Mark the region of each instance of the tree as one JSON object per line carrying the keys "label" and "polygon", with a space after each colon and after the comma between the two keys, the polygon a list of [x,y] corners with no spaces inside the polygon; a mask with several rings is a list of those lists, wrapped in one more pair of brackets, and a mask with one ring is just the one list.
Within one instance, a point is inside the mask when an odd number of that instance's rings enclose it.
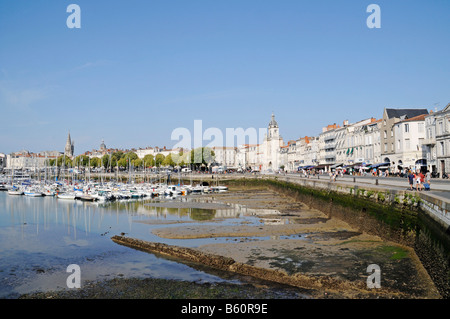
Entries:
{"label": "tree", "polygon": [[144,156],[143,160],[145,167],[150,167],[155,166],[155,160],[153,155],[149,154],[148,154]]}
{"label": "tree", "polygon": [[117,162],[118,166],[123,168],[127,168],[128,164],[127,160],[124,157],[120,159]]}
{"label": "tree", "polygon": [[190,155],[190,163],[197,167],[203,165],[201,164],[208,165],[214,161],[215,152],[210,148],[208,147],[200,147],[195,149],[191,150]]}
{"label": "tree", "polygon": [[83,154],[76,156],[73,162],[74,166],[82,166],[84,167],[88,165],[89,157],[87,155]]}
{"label": "tree", "polygon": [[132,161],[132,165],[135,167],[141,167],[143,163],[143,160],[138,158]]}
{"label": "tree", "polygon": [[134,160],[138,159],[138,155],[136,153],[129,151],[131,152],[129,152],[124,155],[125,159],[128,159],[130,163]]}
{"label": "tree", "polygon": [[104,168],[108,168],[110,164],[110,156],[109,154],[105,154],[102,158],[102,164]]}
{"label": "tree", "polygon": [[96,167],[100,167],[101,165],[101,159],[96,157],[94,157],[90,159],[90,166],[96,168]]}
{"label": "tree", "polygon": [[72,163],[73,165],[71,158],[66,156],[61,156],[57,158],[57,166],[62,167],[60,166],[68,167],[72,167]]}
{"label": "tree", "polygon": [[160,167],[165,158],[166,157],[162,154],[157,154],[155,158],[155,163],[157,167]]}
{"label": "tree", "polygon": [[171,167],[175,166],[175,164],[173,160],[172,159],[172,154],[168,154],[164,159],[162,163],[163,166],[173,166]]}

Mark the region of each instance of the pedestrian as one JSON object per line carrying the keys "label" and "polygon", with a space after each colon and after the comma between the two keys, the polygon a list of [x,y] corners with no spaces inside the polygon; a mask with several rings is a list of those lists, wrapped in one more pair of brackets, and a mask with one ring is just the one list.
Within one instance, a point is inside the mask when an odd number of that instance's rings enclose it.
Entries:
{"label": "pedestrian", "polygon": [[425,178],[424,174],[423,174],[421,170],[419,173],[420,187],[422,191],[424,188]]}
{"label": "pedestrian", "polygon": [[415,173],[414,175],[415,183],[415,187],[417,191],[418,191],[422,190],[419,188],[421,188],[420,179],[419,173]]}
{"label": "pedestrian", "polygon": [[430,184],[431,180],[431,172],[429,171],[427,171],[426,176],[426,180],[425,178],[426,182],[426,183]]}
{"label": "pedestrian", "polygon": [[410,190],[413,190],[414,176],[410,170],[408,173],[408,177],[410,188]]}

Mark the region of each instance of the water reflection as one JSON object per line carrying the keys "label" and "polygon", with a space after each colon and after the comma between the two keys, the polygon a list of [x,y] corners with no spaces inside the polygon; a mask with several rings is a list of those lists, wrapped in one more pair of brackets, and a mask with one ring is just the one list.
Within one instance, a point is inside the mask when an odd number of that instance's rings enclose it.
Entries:
{"label": "water reflection", "polygon": [[[94,280],[118,276],[152,276],[158,278],[165,278],[213,282],[225,280],[214,275],[171,261],[115,244],[109,238],[124,233],[128,236],[145,240],[165,242],[169,244],[189,246],[193,247],[210,242],[228,242],[231,238],[209,239],[195,239],[186,241],[163,239],[152,234],[153,228],[173,226],[171,223],[150,225],[139,221],[155,220],[173,222],[208,223],[221,223],[230,224],[244,222],[250,224],[273,223],[273,218],[263,219],[255,218],[256,213],[276,214],[276,211],[256,211],[240,205],[225,205],[217,202],[210,198],[183,198],[178,207],[169,207],[178,203],[173,200],[168,201],[144,200],[119,201],[103,204],[73,200],[63,200],[52,197],[41,197],[13,196],[0,191],[0,298],[16,297],[20,294],[38,290],[64,289],[67,277],[66,266],[73,263],[80,265],[82,272],[82,280]],[[219,205],[214,209],[195,206],[200,203],[207,205]],[[264,238],[251,238],[247,240],[259,240]]]}

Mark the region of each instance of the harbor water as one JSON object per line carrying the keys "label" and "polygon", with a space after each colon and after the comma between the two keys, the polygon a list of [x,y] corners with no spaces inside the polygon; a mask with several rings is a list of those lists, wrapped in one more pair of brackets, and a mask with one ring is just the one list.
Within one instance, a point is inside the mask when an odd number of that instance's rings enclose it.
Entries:
{"label": "harbor water", "polygon": [[[175,245],[180,244],[179,240],[162,239],[152,234],[153,227],[164,227],[174,221],[196,222],[212,222],[221,212],[227,216],[225,223],[240,217],[235,208],[222,211],[210,209],[154,207],[146,204],[155,200],[147,199],[116,201],[102,204],[77,200],[64,200],[51,196],[35,197],[10,195],[5,192],[0,192],[0,298],[16,298],[22,294],[38,291],[48,291],[68,288],[66,282],[71,273],[67,272],[67,267],[72,264],[80,265],[82,283],[118,277],[147,277],[173,279],[200,282],[218,282],[227,281],[238,282],[234,279],[225,279],[155,255],[118,245],[111,240],[111,236],[124,234],[131,237],[149,241],[156,241]],[[212,239],[183,240],[183,245],[194,247]],[[151,224],[139,221],[161,221]],[[226,241],[227,237],[215,241]]]}

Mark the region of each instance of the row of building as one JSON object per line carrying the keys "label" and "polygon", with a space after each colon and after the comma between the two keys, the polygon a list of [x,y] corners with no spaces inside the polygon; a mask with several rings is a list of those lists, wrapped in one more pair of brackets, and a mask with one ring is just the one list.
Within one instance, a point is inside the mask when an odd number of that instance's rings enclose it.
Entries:
{"label": "row of building", "polygon": [[[307,136],[285,143],[280,134],[280,129],[273,113],[261,144],[246,144],[230,147],[213,147],[215,155],[214,165],[222,166],[227,169],[265,171],[277,171],[281,169],[290,172],[313,168],[320,170],[329,171],[340,167],[358,169],[366,167],[386,169],[393,173],[408,169],[426,169],[432,172],[442,174],[450,172],[450,103],[440,111],[429,111],[425,109],[401,109],[385,108],[381,119],[369,118],[353,123],[344,120],[341,126],[335,123],[322,128],[322,132],[313,137]],[[47,159],[55,159],[62,155],[74,157],[74,145],[69,133],[64,152],[52,151],[33,153],[26,151],[17,152],[6,155],[0,153],[0,166],[8,169],[33,168],[44,167]],[[146,155],[166,155],[187,151],[179,148],[171,149],[153,147],[125,150],[107,148],[103,140],[99,149],[83,153],[90,157],[99,157],[119,151],[125,152],[133,151],[142,159]]]}
{"label": "row of building", "polygon": [[285,143],[281,137],[278,124],[273,115],[268,127],[266,136],[261,144],[214,148],[217,163],[231,167],[244,167],[264,171],[276,170],[295,171],[312,168],[327,171],[340,167],[358,169],[368,167],[388,170],[392,174],[408,169],[417,170],[421,169],[436,173],[443,174],[450,172],[450,103],[442,110],[433,112],[426,109],[401,109],[385,108],[381,119],[370,118],[353,123],[344,120],[342,125],[334,124],[323,127],[322,132],[317,136],[311,137],[307,136]]}

